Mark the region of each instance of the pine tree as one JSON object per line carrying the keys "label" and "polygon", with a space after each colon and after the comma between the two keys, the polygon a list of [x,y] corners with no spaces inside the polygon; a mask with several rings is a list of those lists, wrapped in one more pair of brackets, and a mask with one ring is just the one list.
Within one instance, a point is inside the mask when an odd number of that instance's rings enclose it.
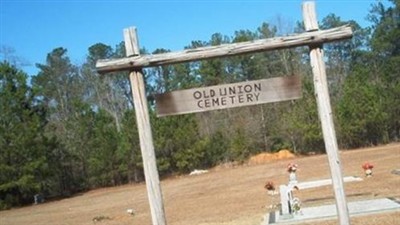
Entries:
{"label": "pine tree", "polygon": [[32,202],[34,194],[51,192],[54,187],[52,183],[55,174],[51,171],[54,164],[51,160],[51,152],[58,147],[55,139],[48,139],[44,134],[43,129],[46,124],[46,111],[41,102],[35,95],[31,88],[27,84],[27,75],[6,62],[0,62],[0,152],[0,208],[7,208],[11,206]]}

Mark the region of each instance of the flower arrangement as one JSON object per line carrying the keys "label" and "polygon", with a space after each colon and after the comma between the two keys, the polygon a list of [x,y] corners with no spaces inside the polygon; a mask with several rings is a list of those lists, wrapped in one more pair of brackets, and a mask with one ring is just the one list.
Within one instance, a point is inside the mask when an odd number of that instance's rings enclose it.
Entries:
{"label": "flower arrangement", "polygon": [[264,187],[267,191],[268,195],[276,195],[277,193],[274,183],[271,181],[267,181],[265,185],[264,186]]}
{"label": "flower arrangement", "polygon": [[266,189],[269,191],[275,191],[276,188],[275,187],[274,183],[271,181],[267,181],[264,187]]}
{"label": "flower arrangement", "polygon": [[294,163],[289,163],[287,167],[287,171],[290,173],[295,173],[297,171],[298,165]]}
{"label": "flower arrangement", "polygon": [[374,167],[373,164],[369,163],[370,162],[365,162],[362,166],[362,167],[364,170],[371,169]]}
{"label": "flower arrangement", "polygon": [[268,207],[267,204],[265,207],[267,207],[270,209],[274,209],[278,207],[278,205],[273,202],[275,202],[274,198],[275,200],[275,195],[279,194],[278,193],[276,190],[275,185],[272,181],[267,181],[264,186],[264,187],[267,191],[267,194],[271,196],[271,203]]}
{"label": "flower arrangement", "polygon": [[362,169],[363,167],[366,176],[368,177],[372,176],[372,170],[374,167],[374,165],[368,162],[364,162],[366,163],[362,164]]}
{"label": "flower arrangement", "polygon": [[291,206],[294,214],[301,214],[301,215],[303,214],[301,210],[301,202],[299,198],[293,198],[292,203],[291,201]]}

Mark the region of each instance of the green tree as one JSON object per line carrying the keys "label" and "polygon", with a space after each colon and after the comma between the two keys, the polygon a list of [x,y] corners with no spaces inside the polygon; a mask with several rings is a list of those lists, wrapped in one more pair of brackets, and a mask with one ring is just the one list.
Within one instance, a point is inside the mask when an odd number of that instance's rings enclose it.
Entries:
{"label": "green tree", "polygon": [[78,69],[76,66],[72,65],[67,55],[67,50],[63,48],[56,48],[46,56],[46,64],[37,64],[39,71],[38,75],[32,78],[32,87],[37,93],[40,99],[47,105],[48,109],[47,119],[49,122],[45,128],[47,134],[54,134],[60,142],[61,148],[55,151],[53,155],[64,160],[59,163],[65,168],[60,168],[63,186],[67,195],[85,187],[85,177],[87,177],[82,169],[85,159],[79,157],[80,153],[75,151],[80,149],[76,144],[74,137],[74,126],[69,125],[75,121],[71,121],[71,116],[79,111],[75,107],[75,103],[80,101],[83,94],[83,88]]}
{"label": "green tree", "polygon": [[382,87],[385,91],[384,105],[383,107],[388,114],[389,117],[387,126],[390,139],[396,141],[400,140],[400,72],[398,68],[400,61],[400,1],[396,0],[390,0],[390,4],[386,7],[380,2],[373,7],[369,15],[369,19],[373,22],[372,29],[374,29],[371,39],[372,54],[375,59],[369,64],[371,68],[370,70],[375,76],[379,76],[382,83]]}
{"label": "green tree", "polygon": [[398,37],[400,36],[400,31],[399,26],[400,22],[399,18],[400,12],[400,1],[396,0],[389,0],[391,6],[385,7],[383,3],[379,2],[373,6],[368,17],[371,22],[373,22],[372,29],[374,29],[374,33],[372,34],[371,43],[372,50],[377,53],[381,56],[398,56],[400,53],[400,41]]}
{"label": "green tree", "polygon": [[383,108],[385,106],[382,104],[384,97],[380,94],[386,92],[382,88],[372,83],[365,79],[365,74],[369,72],[364,69],[360,68],[347,79],[343,90],[344,95],[339,104],[339,114],[341,125],[341,138],[345,144],[345,147],[357,147],[365,145],[375,145],[379,143],[383,143],[387,141],[387,131],[386,127],[388,115]]}
{"label": "green tree", "polygon": [[331,96],[331,100],[334,105],[341,96],[342,86],[346,77],[351,73],[352,67],[360,54],[365,51],[370,31],[368,28],[362,28],[354,21],[342,21],[341,18],[334,14],[330,14],[323,19],[321,25],[321,29],[328,29],[345,25],[350,24],[353,30],[354,34],[353,38],[351,39],[338,42],[329,43],[324,45],[324,56],[327,58],[326,63],[329,87]]}
{"label": "green tree", "polygon": [[91,187],[96,187],[113,186],[122,184],[123,179],[119,169],[123,169],[120,166],[120,162],[118,159],[118,153],[121,147],[121,133],[117,131],[111,115],[100,109],[95,116],[95,122],[93,130],[93,136],[94,136],[89,144],[92,149],[92,155],[91,153],[88,160],[89,170],[89,182]]}
{"label": "green tree", "polygon": [[[227,78],[226,64],[227,62],[225,58],[215,59],[205,60],[201,62],[197,72],[195,73],[200,77],[201,81],[199,82],[205,86],[215,85],[224,83],[228,77]],[[229,37],[223,35],[219,33],[212,34],[211,40],[206,44],[209,46],[213,46],[230,43]]]}
{"label": "green tree", "polygon": [[343,97],[339,103],[339,111],[343,144],[347,147],[357,147],[365,145],[374,145],[382,143],[386,143],[391,140],[397,141],[399,137],[400,87],[400,74],[398,70],[398,66],[400,62],[399,52],[400,46],[399,39],[400,35],[399,6],[399,1],[391,1],[394,5],[386,7],[380,2],[373,6],[368,18],[373,22],[370,43],[370,48],[366,51],[361,51],[354,63],[350,76],[347,78],[343,88]]}
{"label": "green tree", "polygon": [[158,168],[162,175],[169,174],[175,172],[185,172],[201,167],[208,162],[205,158],[206,144],[201,140],[203,139],[198,132],[197,121],[193,115],[185,115],[177,117],[178,116],[172,117],[154,118],[154,114],[152,114],[153,127],[154,133],[154,141],[157,158]]}
{"label": "green tree", "polygon": [[118,152],[118,156],[122,162],[120,165],[120,169],[125,176],[128,182],[138,182],[143,181],[144,177],[143,166],[140,146],[135,114],[133,110],[130,110],[125,113],[123,120],[123,124],[122,137],[120,151]]}
{"label": "green tree", "polygon": [[48,139],[44,134],[43,129],[46,124],[46,110],[41,101],[37,99],[33,90],[26,83],[27,75],[6,62],[0,62],[0,115],[0,152],[0,209],[31,202],[33,202],[33,194],[50,192],[52,180],[55,174],[51,171],[53,163],[50,159],[51,152],[58,147],[56,139]]}
{"label": "green tree", "polygon": [[89,53],[85,64],[83,65],[82,70],[83,81],[85,85],[86,97],[86,101],[94,107],[97,107],[108,112],[113,118],[116,127],[119,133],[122,128],[122,120],[124,113],[128,108],[133,106],[133,102],[130,90],[129,80],[126,72],[122,72],[100,75],[96,72],[95,65],[96,61],[100,59],[104,59],[116,57],[124,57],[124,51],[122,43],[114,50],[109,46],[101,43],[98,43],[88,48]]}

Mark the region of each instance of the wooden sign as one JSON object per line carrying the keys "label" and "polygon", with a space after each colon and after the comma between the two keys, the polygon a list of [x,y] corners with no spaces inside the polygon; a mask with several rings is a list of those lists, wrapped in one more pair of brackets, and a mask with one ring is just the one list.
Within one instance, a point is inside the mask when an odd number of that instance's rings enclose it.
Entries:
{"label": "wooden sign", "polygon": [[192,89],[175,91],[162,94],[156,95],[156,107],[158,116],[163,116],[184,114],[237,107],[289,100],[296,99],[301,97],[301,78],[298,76],[290,76],[286,77],[281,77],[244,82],[228,84]]}
{"label": "wooden sign", "polygon": [[[310,49],[310,59],[314,80],[315,95],[326,149],[329,161],[339,220],[341,225],[350,225],[346,197],[344,191],[342,172],[330,103],[322,45],[324,43],[347,39],[351,38],[353,34],[350,25],[326,30],[319,30],[315,10],[315,2],[303,2],[303,16],[306,33],[294,35],[217,46],[213,46],[168,53],[143,56],[139,54],[135,27],[128,29],[124,33],[127,57],[121,59],[101,60],[97,61],[96,66],[98,72],[102,73],[127,70],[131,70],[130,77],[133,97],[135,104],[135,108],[144,167],[144,171],[153,225],[166,225],[166,221],[160,182],[157,169],[152,135],[147,105],[143,75],[141,71],[143,67],[157,66],[244,54],[282,49],[308,45]],[[301,82],[298,76],[293,77],[275,78],[264,80],[254,81],[172,92],[156,96],[156,105],[159,116],[173,115],[266,103],[294,99],[301,97]]]}

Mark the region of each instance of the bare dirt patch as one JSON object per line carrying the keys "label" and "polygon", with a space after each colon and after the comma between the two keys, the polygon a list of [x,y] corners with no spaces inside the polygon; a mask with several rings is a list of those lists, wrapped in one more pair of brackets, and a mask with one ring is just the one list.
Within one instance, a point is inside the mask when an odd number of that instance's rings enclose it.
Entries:
{"label": "bare dirt patch", "polygon": [[249,164],[254,165],[259,164],[263,164],[269,162],[278,160],[282,159],[286,159],[295,158],[295,155],[288,150],[284,149],[285,150],[280,150],[279,152],[273,153],[261,153],[254,156],[250,157],[249,162]]}
{"label": "bare dirt patch", "polygon": [[[326,154],[314,156],[275,160],[256,165],[250,164],[228,168],[219,167],[211,170],[207,173],[196,176],[183,176],[162,180],[162,187],[168,224],[179,225],[189,224],[212,225],[247,225],[260,224],[264,215],[270,210],[266,206],[279,201],[279,197],[267,195],[264,185],[266,181],[272,181],[277,185],[287,183],[288,177],[286,167],[289,162],[296,162],[299,166],[297,177],[300,182],[331,178]],[[106,188],[95,190],[67,199],[0,212],[0,225],[20,225],[24,224],[39,225],[97,225],[130,225],[134,224],[143,225],[152,224],[145,185],[145,183],[110,188]],[[345,183],[345,189],[348,201],[389,197],[400,200],[400,176],[390,172],[396,169],[400,169],[400,143],[358,150],[344,150],[340,153],[343,166],[343,176],[365,176],[361,166],[366,160],[374,164],[373,177],[364,179],[364,181]],[[326,204],[335,202],[331,185],[320,188],[301,190],[294,194],[302,200],[304,207]],[[352,224],[388,224],[396,224],[400,218],[400,212],[388,212],[383,214],[352,217]],[[303,224],[331,225],[338,224],[336,220]],[[134,209],[134,216],[127,213],[127,209]]]}

